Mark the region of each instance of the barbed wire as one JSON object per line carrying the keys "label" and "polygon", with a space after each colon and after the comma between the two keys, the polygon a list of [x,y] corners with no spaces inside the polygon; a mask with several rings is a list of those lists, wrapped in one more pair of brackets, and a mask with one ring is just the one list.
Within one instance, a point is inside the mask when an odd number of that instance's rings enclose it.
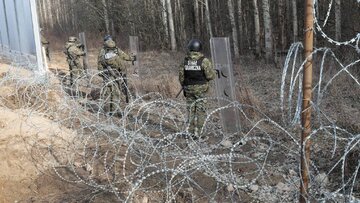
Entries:
{"label": "barbed wire", "polygon": [[[114,101],[117,110],[121,114],[110,114],[106,111],[109,97],[102,94],[107,86],[117,84],[114,80],[102,81],[102,73],[90,69],[70,85],[69,76],[49,73],[44,81],[31,71],[25,77],[21,73],[21,69],[13,65],[14,70],[8,71],[0,81],[0,86],[12,88],[13,92],[0,96],[0,104],[5,107],[27,109],[29,120],[33,114],[39,114],[50,119],[58,125],[71,130],[74,134],[65,138],[58,132],[50,136],[51,143],[33,139],[32,151],[35,163],[44,169],[50,167],[64,182],[85,185],[94,190],[111,193],[121,202],[131,202],[144,195],[166,202],[188,197],[195,202],[204,200],[215,201],[224,198],[231,198],[235,203],[237,198],[249,197],[253,201],[283,202],[296,201],[298,197],[300,140],[298,134],[301,129],[299,125],[301,106],[301,77],[304,61],[298,60],[302,44],[296,43],[291,47],[283,69],[280,99],[282,116],[281,122],[272,119],[256,107],[234,102],[222,107],[218,105],[220,98],[206,98],[210,106],[207,112],[207,117],[200,133],[209,137],[206,141],[193,140],[188,130],[186,105],[184,101],[165,98],[159,93],[151,93],[140,96],[130,84],[127,88],[131,95],[131,103],[125,104],[121,101]],[[360,163],[358,159],[351,159],[354,153],[358,156],[360,137],[359,132],[351,132],[339,126],[321,106],[328,96],[327,92],[336,79],[344,75],[353,80],[353,88],[360,88],[358,77],[348,69],[358,67],[359,59],[348,65],[342,65],[330,49],[323,48],[315,50],[311,57],[322,54],[322,61],[318,79],[313,90],[316,100],[312,101],[313,110],[317,121],[308,140],[318,147],[310,165],[311,199],[321,201],[344,199],[356,202],[359,196],[358,179]],[[242,131],[228,136],[219,124],[219,113],[228,108],[235,108],[241,113]],[[324,64],[330,58],[334,59],[340,69],[331,76],[325,75],[326,69]],[[278,177],[277,182],[273,183],[272,176]],[[319,180],[319,174],[325,174],[324,178]],[[328,178],[335,179],[328,183]],[[64,142],[59,144],[58,138]],[[324,144],[324,140],[332,144]],[[34,123],[34,129],[39,127]]]}
{"label": "barbed wire", "polygon": [[[23,69],[35,70],[35,66],[31,62],[18,59],[16,54],[11,54],[12,68],[4,74],[0,80],[0,86],[9,89],[0,95],[0,106],[13,109],[21,109],[31,128],[39,133],[52,132],[48,134],[29,138],[28,144],[35,164],[39,170],[49,173],[49,168],[65,183],[84,185],[91,189],[90,199],[96,199],[100,193],[110,193],[118,202],[132,202],[146,196],[154,201],[163,202],[215,202],[219,201],[236,202],[297,202],[299,194],[300,172],[300,139],[299,134],[302,130],[300,125],[302,96],[302,73],[306,59],[301,58],[302,43],[294,43],[290,48],[282,70],[278,113],[282,119],[268,116],[266,110],[236,101],[230,101],[224,106],[218,106],[223,98],[211,97],[205,98],[208,104],[207,115],[204,125],[200,130],[200,134],[206,136],[208,140],[194,140],[189,132],[188,116],[186,104],[184,100],[167,98],[158,92],[141,94],[141,88],[136,86],[132,78],[112,79],[103,72],[88,70],[70,82],[69,74],[57,72],[41,76]],[[331,108],[332,92],[339,83],[350,91],[360,91],[358,68],[360,60],[356,59],[345,65],[330,48],[316,48],[309,58],[320,58],[313,88],[313,99],[311,103],[314,121],[310,135],[304,142],[311,142],[313,155],[309,166],[310,190],[309,201],[322,202],[332,201],[339,202],[360,202],[359,173],[360,132],[340,123],[337,116],[342,112],[333,112],[337,106]],[[224,132],[220,123],[220,113],[230,108],[239,111],[242,126],[241,130],[230,135]],[[131,102],[125,104],[124,99],[112,101],[106,89],[114,86],[117,94],[124,94],[118,87],[118,82],[122,83],[124,79],[129,79],[129,85],[125,85]],[[320,34],[331,43],[337,45],[352,45],[360,54],[359,47],[360,34],[349,40],[341,42],[332,39],[324,33],[316,18],[315,23]],[[61,129],[54,132],[51,126],[41,126],[31,119],[35,114],[48,119]],[[331,10],[330,3],[324,26],[325,26]],[[110,103],[114,108],[114,112],[109,112]]]}

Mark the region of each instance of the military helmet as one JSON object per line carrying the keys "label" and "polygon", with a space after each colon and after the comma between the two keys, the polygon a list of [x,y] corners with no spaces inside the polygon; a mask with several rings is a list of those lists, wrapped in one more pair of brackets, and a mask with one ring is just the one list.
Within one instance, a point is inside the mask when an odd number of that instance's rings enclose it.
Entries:
{"label": "military helmet", "polygon": [[200,40],[196,39],[191,39],[193,40],[190,40],[187,47],[189,51],[193,51],[198,52],[202,51],[202,44]]}
{"label": "military helmet", "polygon": [[112,36],[108,34],[104,36],[104,42],[109,41],[107,40],[112,40]]}
{"label": "military helmet", "polygon": [[77,40],[77,38],[73,36],[70,36],[68,40],[70,42],[76,42]]}
{"label": "military helmet", "polygon": [[115,42],[111,39],[108,40],[104,42],[104,46],[107,48],[111,48],[109,49],[114,48],[116,47],[116,46]]}

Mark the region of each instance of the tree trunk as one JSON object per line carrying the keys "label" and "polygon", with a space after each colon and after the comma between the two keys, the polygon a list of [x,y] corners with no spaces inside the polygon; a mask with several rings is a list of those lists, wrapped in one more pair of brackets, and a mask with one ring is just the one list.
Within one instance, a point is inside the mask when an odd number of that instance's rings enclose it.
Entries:
{"label": "tree trunk", "polygon": [[199,37],[201,33],[200,30],[201,29],[200,24],[199,9],[199,4],[198,0],[195,0],[194,5],[195,25],[195,33],[197,37]]}
{"label": "tree trunk", "polygon": [[335,0],[335,31],[336,29],[335,34],[335,40],[340,41],[341,39],[341,0]]}
{"label": "tree trunk", "polygon": [[278,37],[280,44],[280,46],[279,46],[282,52],[285,48],[286,44],[285,39],[286,41],[285,26],[285,4],[284,0],[279,0],[278,3],[278,13],[279,33]]}
{"label": "tree trunk", "polygon": [[259,13],[258,9],[257,0],[253,0],[254,13],[254,17],[255,41],[255,55],[256,57],[260,57],[261,55],[260,35],[260,26]]}
{"label": "tree trunk", "polygon": [[237,10],[238,23],[239,33],[239,54],[241,53],[244,48],[244,24],[242,18],[243,20],[242,4],[241,6],[242,1],[241,0],[237,0],[238,9]]}
{"label": "tree trunk", "polygon": [[273,57],[273,46],[272,33],[272,29],[270,11],[269,0],[262,0],[263,18],[264,23],[265,39],[265,56],[266,62],[271,62]]}
{"label": "tree trunk", "polygon": [[173,17],[173,14],[172,9],[171,0],[167,0],[167,9],[168,13],[169,27],[170,34],[171,46],[171,50],[174,51],[177,49],[176,43],[175,32]]}
{"label": "tree trunk", "polygon": [[239,57],[238,37],[238,34],[235,19],[234,10],[234,6],[232,0],[228,0],[228,4],[229,16],[232,29],[232,37],[233,39],[234,55],[237,60]]}
{"label": "tree trunk", "polygon": [[44,19],[43,23],[43,26],[46,27],[48,26],[48,15],[46,3],[46,0],[42,0],[41,3],[42,1],[42,6],[43,12],[42,10],[43,16],[43,21]]}
{"label": "tree trunk", "polygon": [[162,22],[164,27],[165,37],[165,41],[169,42],[167,41],[169,41],[169,36],[168,21],[167,11],[166,6],[166,2],[165,0],[161,0],[162,10]]}
{"label": "tree trunk", "polygon": [[109,17],[108,13],[107,4],[106,0],[102,0],[103,12],[104,12],[103,16],[105,25],[105,30],[106,34],[110,34],[110,24]]}
{"label": "tree trunk", "polygon": [[297,10],[297,1],[295,0],[293,0],[291,1],[292,5],[292,15],[293,31],[293,38],[294,42],[298,41],[298,27]]}
{"label": "tree trunk", "polygon": [[49,24],[50,28],[53,28],[54,24],[53,20],[53,16],[51,15],[53,15],[52,10],[52,0],[47,0],[47,10],[49,13],[48,18],[49,16],[48,20],[49,18]]}
{"label": "tree trunk", "polygon": [[208,33],[211,39],[213,37],[213,33],[211,23],[211,18],[210,13],[209,4],[208,0],[205,0],[205,8],[206,22]]}

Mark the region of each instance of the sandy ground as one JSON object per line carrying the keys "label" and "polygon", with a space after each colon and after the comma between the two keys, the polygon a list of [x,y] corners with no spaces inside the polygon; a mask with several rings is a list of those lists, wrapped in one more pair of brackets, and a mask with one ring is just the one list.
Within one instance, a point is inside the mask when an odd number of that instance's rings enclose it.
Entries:
{"label": "sandy ground", "polygon": [[[51,168],[54,163],[48,154],[46,148],[52,144],[65,145],[73,139],[75,132],[57,124],[50,118],[45,117],[37,112],[33,112],[28,109],[18,108],[11,108],[11,99],[7,106],[0,105],[0,203],[15,202],[56,202],[55,197],[59,195],[66,196],[66,192],[73,189],[72,185],[64,184],[51,173]],[[250,60],[244,59],[239,66],[235,67],[235,74],[239,79],[236,86],[241,89],[240,100],[244,103],[256,106],[276,120],[280,120],[280,113],[276,113],[279,107],[279,94],[280,80],[274,80],[274,74],[279,74],[281,70]],[[176,67],[179,56],[174,57],[169,54],[163,53],[157,53],[144,56],[143,71],[153,77],[149,80],[132,75],[135,86],[141,87],[143,93],[154,91],[163,93],[167,97],[174,97],[178,91],[180,87],[177,81]],[[360,105],[359,88],[351,91],[346,89],[350,83],[340,87],[336,81],[329,88],[330,93],[340,95],[343,99],[337,99],[334,105],[333,100],[324,100],[325,109],[329,115],[344,127],[350,127],[355,132],[359,132]],[[52,53],[52,60],[48,68],[54,72],[62,72],[67,73],[67,65],[63,52]],[[0,87],[0,96],[5,98],[14,93],[12,87]],[[96,68],[96,58],[97,52],[95,49],[90,56],[90,62],[92,69]],[[0,78],[10,70],[8,65],[0,63]],[[160,67],[164,62],[152,57],[155,55],[159,58],[173,59],[165,65],[169,68]],[[53,139],[53,133],[62,139]],[[34,157],[34,155],[44,154],[44,157]],[[130,73],[134,73],[134,67],[129,69]],[[42,153],[33,152],[40,149]],[[160,69],[163,74],[158,74]],[[29,74],[24,71],[24,75]],[[153,81],[163,81],[158,83]]]}

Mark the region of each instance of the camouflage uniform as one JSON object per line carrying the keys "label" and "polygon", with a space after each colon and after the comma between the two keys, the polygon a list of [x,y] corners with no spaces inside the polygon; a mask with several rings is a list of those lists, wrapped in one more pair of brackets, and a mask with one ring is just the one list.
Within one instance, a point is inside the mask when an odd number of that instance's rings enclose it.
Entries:
{"label": "camouflage uniform", "polygon": [[179,80],[184,89],[184,96],[186,97],[189,116],[189,132],[194,134],[196,137],[199,133],[205,121],[206,117],[206,100],[201,100],[205,98],[207,93],[209,89],[209,81],[215,79],[216,74],[209,59],[205,58],[202,53],[198,52],[191,51],[185,58],[184,63],[180,66],[179,71]]}
{"label": "camouflage uniform", "polygon": [[[109,110],[112,113],[118,109],[113,106],[118,106],[128,100],[127,95],[128,88],[126,78],[126,66],[125,61],[134,61],[133,57],[130,56],[118,48],[113,40],[110,39],[104,42],[104,47],[100,51],[98,58],[98,68],[106,86],[104,88],[102,96],[106,103],[110,103]],[[125,105],[120,105],[123,107]]]}
{"label": "camouflage uniform", "polygon": [[47,40],[41,33],[40,35],[41,39],[41,43],[44,48],[45,48],[45,52],[46,56],[50,62],[49,48],[49,44],[50,44],[48,40],[47,42]]}
{"label": "camouflage uniform", "polygon": [[80,57],[85,55],[86,54],[81,48],[80,49],[81,45],[77,40],[78,39],[74,37],[70,37],[68,42],[66,42],[65,49],[66,49],[65,53],[67,56],[67,61],[69,65],[70,71],[70,76],[71,84],[72,84],[74,76],[76,77],[80,77],[84,70],[83,66],[80,60]]}

